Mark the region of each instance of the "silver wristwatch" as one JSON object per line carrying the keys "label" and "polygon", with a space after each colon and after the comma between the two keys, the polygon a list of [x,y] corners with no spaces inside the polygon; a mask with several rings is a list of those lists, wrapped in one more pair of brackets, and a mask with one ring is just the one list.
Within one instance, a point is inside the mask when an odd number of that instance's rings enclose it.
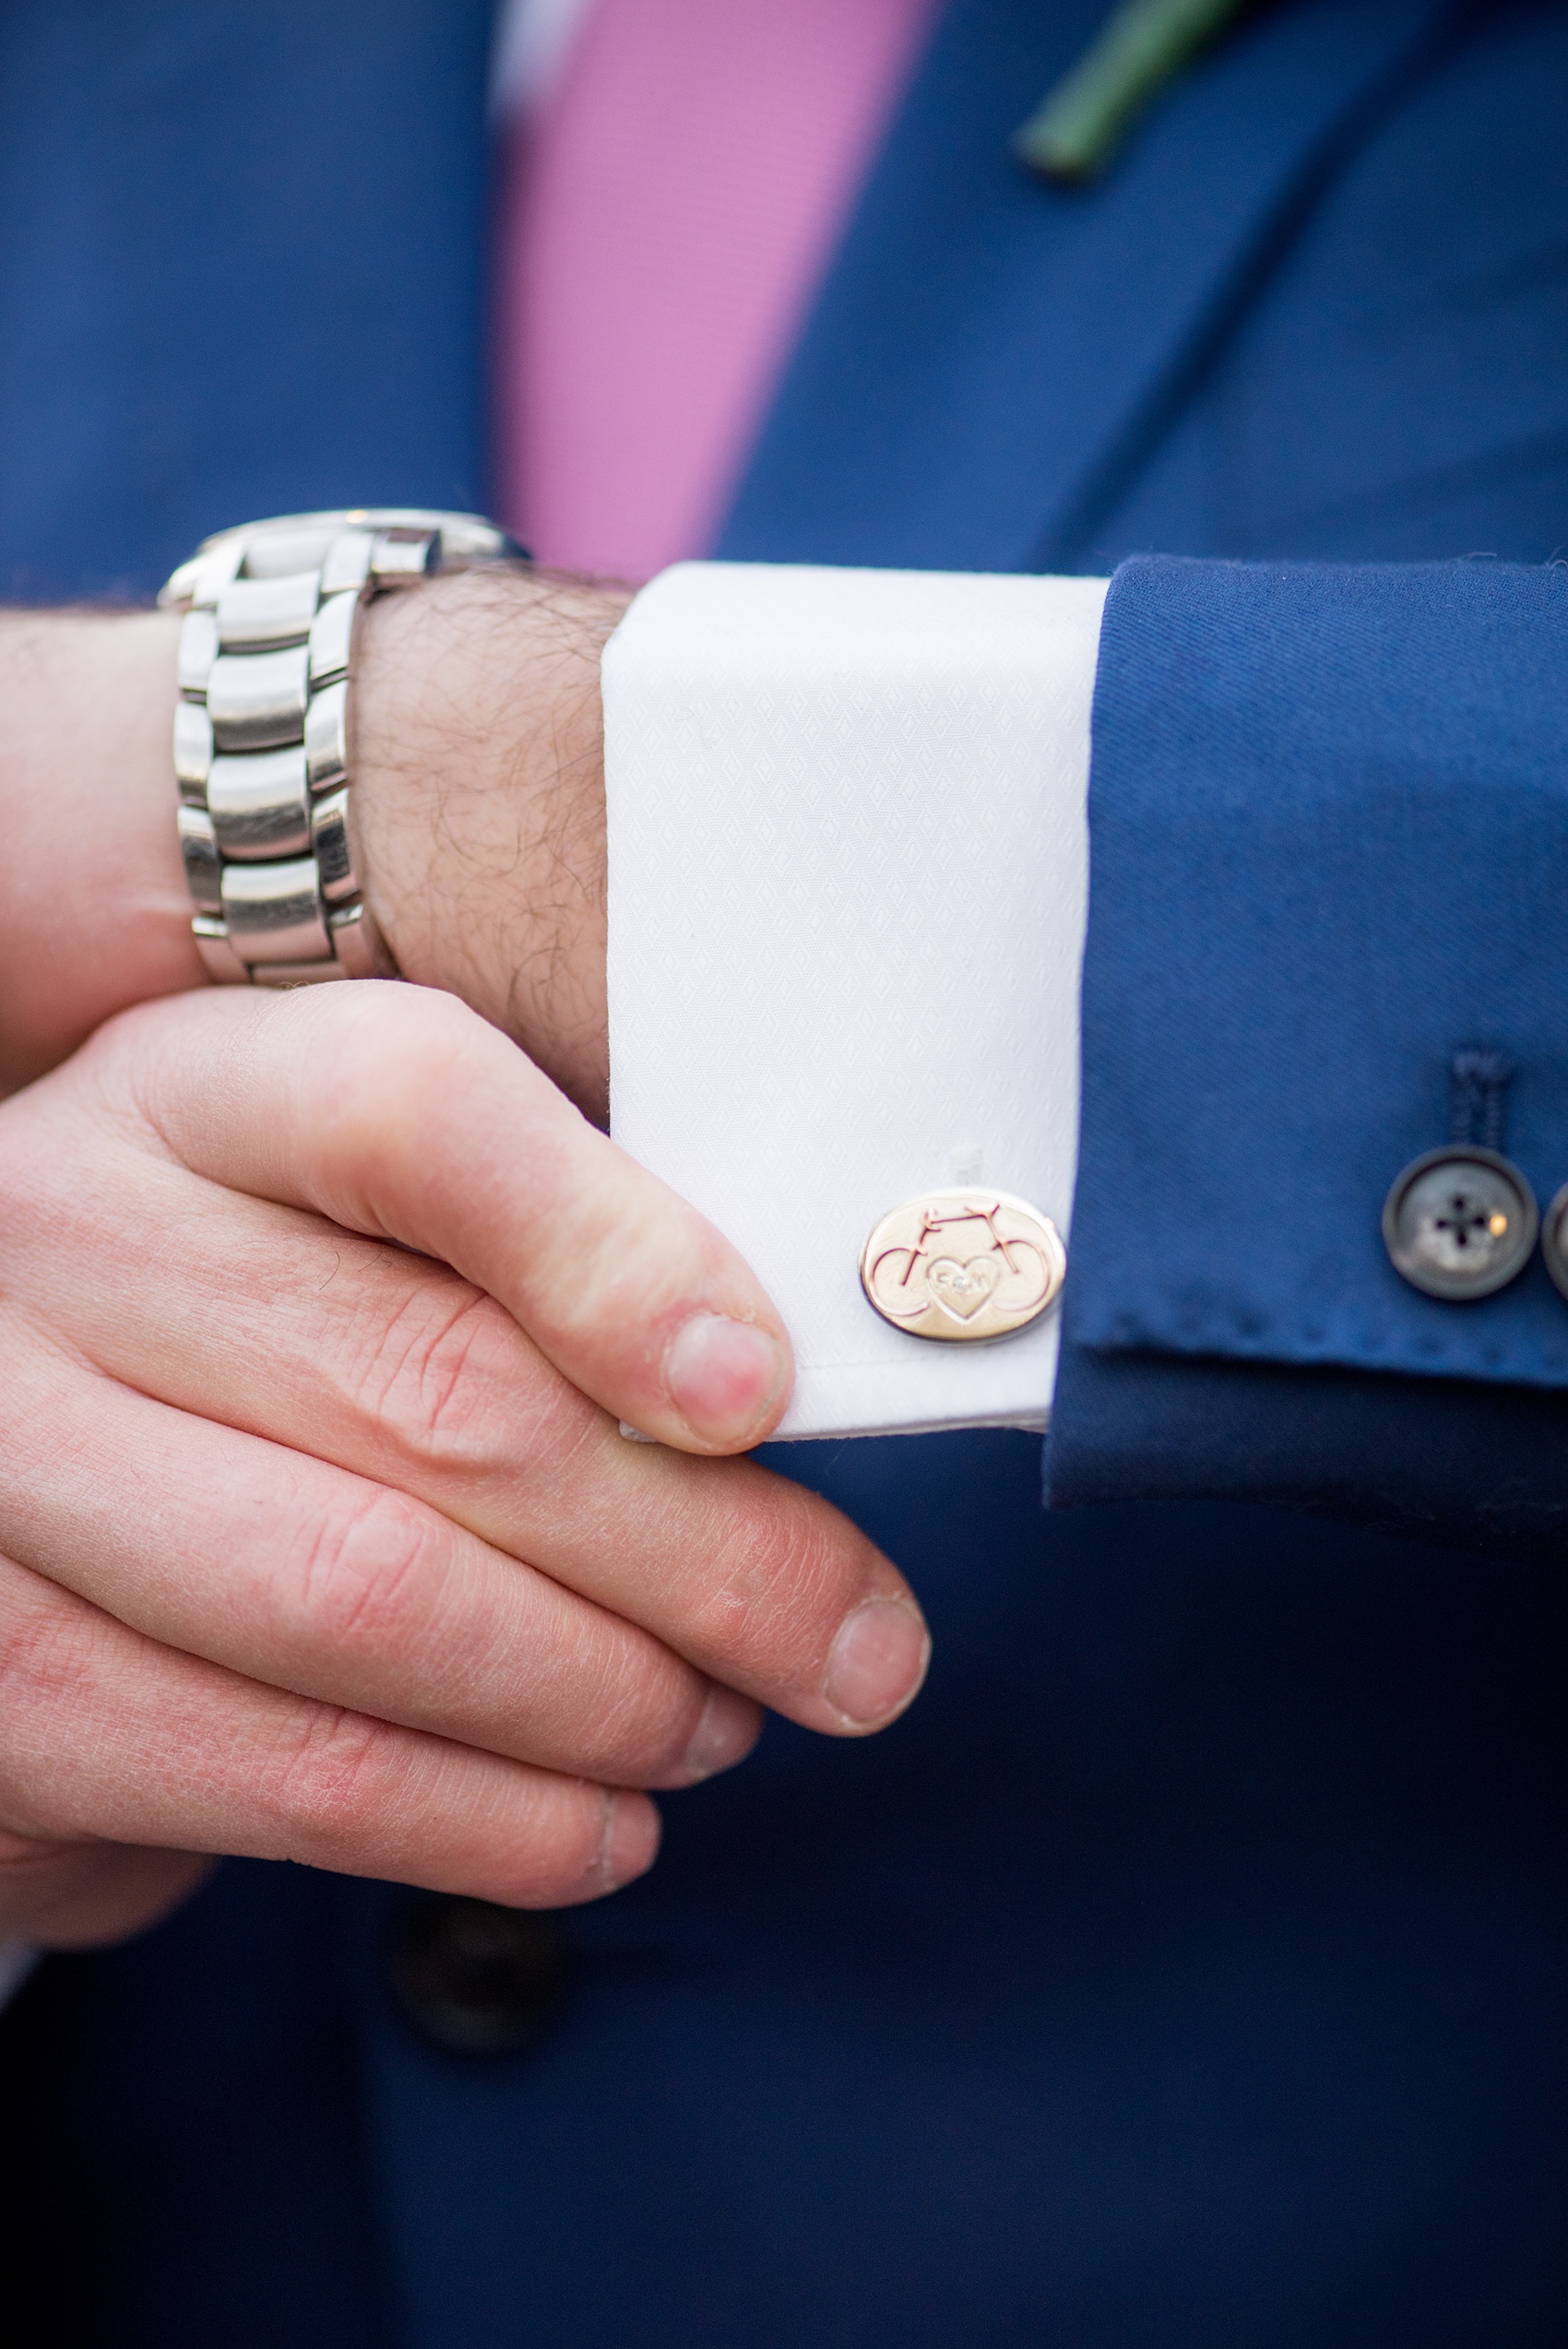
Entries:
{"label": "silver wristwatch", "polygon": [[445,571],[521,558],[524,551],[494,525],[471,516],[411,509],[354,509],[276,518],[232,528],[209,538],[166,582],[159,604],[186,613],[180,638],[174,743],[179,836],[195,911],[192,932],[213,980],[286,987],[328,979],[396,976],[396,966],[364,903],[350,821],[350,752],[349,699],[357,616],[366,600]]}

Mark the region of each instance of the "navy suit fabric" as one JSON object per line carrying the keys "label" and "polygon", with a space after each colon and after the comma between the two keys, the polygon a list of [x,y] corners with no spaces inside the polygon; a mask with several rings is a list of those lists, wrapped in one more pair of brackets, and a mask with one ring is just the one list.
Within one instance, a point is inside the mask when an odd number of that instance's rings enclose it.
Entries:
{"label": "navy suit fabric", "polygon": [[484,503],[481,300],[487,196],[481,124],[492,14],[488,1],[269,0],[266,8],[215,7],[192,0],[29,0],[0,11],[0,595],[16,601],[149,593],[200,537],[237,516],[374,501],[467,507]]}
{"label": "navy suit fabric", "polygon": [[[1449,1069],[1455,1051],[1481,1039],[1511,1061],[1507,1145],[1544,1201],[1568,1178],[1568,970],[1557,948],[1568,919],[1568,572],[1489,562],[1339,567],[1139,560],[1120,571],[1108,601],[1094,719],[1093,907],[1084,979],[1084,1098],[1067,1354],[1050,1462],[1057,1499],[1228,1489],[1317,1502],[1443,1537],[1557,1553],[1568,1501],[1568,1405],[1515,1389],[1568,1385],[1568,1311],[1538,1257],[1506,1292],[1461,1308],[1418,1295],[1389,1265],[1377,1220],[1384,1194],[1402,1165],[1446,1136]],[[1216,1359],[1403,1371],[1408,1378],[1245,1386],[1217,1370]],[[1201,1357],[1203,1438],[1170,1358]],[[1454,1378],[1515,1388],[1496,1402],[1432,1388]],[[1333,1428],[1299,1440],[1297,1425],[1326,1411]]]}
{"label": "navy suit fabric", "polygon": [[[708,2349],[1081,2343],[1096,2349],[1388,2349],[1388,2343],[1555,2349],[1564,2301],[1560,1792],[1562,1629],[1555,1577],[1342,1533],[1330,1548],[1306,1520],[1228,1507],[1040,1513],[1029,1444],[998,1434],[916,1446],[897,1481],[873,1444],[814,1454],[818,1480],[917,1572],[937,1653],[921,1706],[882,1740],[845,1749],[775,1724],[747,1770],[668,1805],[666,1853],[646,1883],[567,1918],[576,1977],[552,2038],[519,2058],[462,2059],[427,2046],[392,2011],[380,1958],[394,1892],[334,1887],[304,1947],[261,1916],[302,1907],[291,1872],[239,1866],[134,1950],[53,1962],[0,2031],[33,2051],[0,2085],[29,2232],[16,2249],[53,2311],[40,2343],[145,2349],[326,2339],[327,2319],[410,2349]],[[181,2015],[215,2008],[228,2020],[182,2038]],[[324,2273],[323,2231],[341,2234],[339,2272]]]}
{"label": "navy suit fabric", "polygon": [[[1125,535],[1121,512],[1161,473],[1178,426],[1310,214],[1318,185],[1397,88],[1405,99],[1444,46],[1453,10],[1431,0],[1332,0],[1269,7],[1156,110],[1112,173],[1089,190],[1051,189],[1019,171],[1007,135],[1090,38],[1105,12],[1095,0],[960,0],[947,11],[800,345],[725,533],[732,555],[962,569],[1097,571],[1142,546],[1203,554],[1229,552],[1204,511],[1169,512],[1156,540]],[[1357,215],[1353,232],[1375,245],[1383,222]],[[1311,377],[1279,389],[1313,406]],[[1345,411],[1338,401],[1320,421],[1330,430]],[[1425,189],[1432,158],[1415,159]],[[1314,432],[1298,459],[1315,459]]]}
{"label": "navy suit fabric", "polygon": [[[50,1963],[0,2027],[0,2092],[21,2181],[0,2203],[49,2307],[36,2339],[169,2344],[374,2338],[417,2348],[1075,2343],[1075,2349],[1546,2349],[1564,2330],[1563,1626],[1559,1563],[1503,1560],[1485,1505],[1525,1477],[1540,1533],[1559,1403],[1457,1355],[1442,1376],[1328,1362],[1186,1355],[1179,1297],[1141,1296],[1157,1352],[1115,1323],[1151,1200],[1134,1121],[1164,1145],[1190,1096],[1237,1177],[1282,1179],[1278,1248],[1262,1202],[1241,1264],[1219,1231],[1182,1229],[1199,1286],[1299,1306],[1290,1186],[1385,1180],[1380,1152],[1418,1146],[1445,1041],[1515,1044],[1520,1128],[1544,1188],[1556,1145],[1550,937],[1507,931],[1510,907],[1550,919],[1556,577],[1469,564],[1432,579],[1140,566],[1119,582],[1099,693],[1083,1188],[1052,1472],[1063,1496],[1122,1502],[1042,1513],[1035,1447],[1010,1435],[782,1449],[776,1461],[848,1506],[911,1572],[937,1639],[929,1691],[885,1739],[844,1748],[775,1725],[745,1771],[668,1805],[667,1854],[649,1880],[569,1920],[576,1987],[549,2043],[510,2061],[441,2056],[394,2013],[381,1956],[398,1893],[237,1866],[133,1949]],[[1107,184],[1078,196],[1033,186],[1005,157],[1006,134],[1099,20],[1087,0],[956,0],[892,130],[742,485],[724,551],[782,559],[1100,569],[1130,554],[1539,564],[1568,541],[1568,184],[1561,136],[1568,10],[1316,0],[1262,6],[1159,104]],[[481,8],[426,5],[121,9],[18,0],[0,27],[1,568],[15,593],[147,586],[209,522],[337,497],[481,497]],[[1401,953],[1359,1004],[1344,893],[1299,894],[1289,959],[1256,920],[1256,893],[1351,787],[1371,793],[1361,855],[1397,854]],[[1452,745],[1449,782],[1492,747],[1505,849],[1465,795],[1464,919],[1444,919],[1448,835],[1411,825],[1404,714]],[[1259,707],[1287,674],[1315,755],[1281,808],[1229,737],[1202,777],[1188,753]],[[1316,941],[1333,996],[1270,1088],[1235,1047],[1238,1001],[1272,1019]],[[1236,1502],[1135,1505],[1163,1492],[1289,1496],[1490,1540],[1484,1556]],[[1189,845],[1234,840],[1204,880],[1208,932],[1252,946],[1205,963],[1139,813]],[[1146,1097],[1104,1077],[1150,1066],[1149,1003],[1166,956],[1184,1018]],[[1552,1299],[1532,1287],[1491,1317],[1543,1378]],[[1485,616],[1497,660],[1478,659],[1459,608]],[[1276,618],[1273,673],[1247,627]],[[1356,668],[1368,625],[1395,649]]]}
{"label": "navy suit fabric", "polygon": [[335,1952],[335,1888],[313,1872],[235,1864],[169,1928],[109,1954],[54,1960],[35,1975],[0,2038],[0,2239],[6,2247],[5,2336],[20,2349],[89,2349],[89,2344],[286,2343],[292,2349],[374,2349],[388,2336],[378,2236],[364,2144],[364,2104]]}

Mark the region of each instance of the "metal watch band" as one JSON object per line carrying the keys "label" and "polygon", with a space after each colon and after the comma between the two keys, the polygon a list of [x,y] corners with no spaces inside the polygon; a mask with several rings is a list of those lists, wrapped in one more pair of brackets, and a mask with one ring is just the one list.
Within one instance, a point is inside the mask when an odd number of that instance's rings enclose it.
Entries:
{"label": "metal watch band", "polygon": [[436,572],[521,558],[524,551],[496,527],[476,516],[409,509],[356,509],[281,517],[227,529],[208,539],[167,581],[159,603],[186,612],[181,634],[173,743],[180,843],[194,905],[193,934],[212,980],[287,987],[326,979],[396,976],[396,966],[364,903],[350,828],[350,753],[349,697],[358,612],[375,595],[416,584]]}

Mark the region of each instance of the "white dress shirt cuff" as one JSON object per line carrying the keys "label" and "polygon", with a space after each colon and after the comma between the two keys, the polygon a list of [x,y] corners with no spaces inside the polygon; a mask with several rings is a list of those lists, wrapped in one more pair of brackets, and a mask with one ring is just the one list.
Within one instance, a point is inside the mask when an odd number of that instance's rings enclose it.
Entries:
{"label": "white dress shirt cuff", "polygon": [[607,649],[603,670],[609,843],[609,982],[612,1129],[618,1143],[700,1207],[749,1258],[781,1310],[796,1349],[797,1386],[780,1433],[806,1437],[992,1425],[1044,1426],[1055,1375],[1056,1313],[992,1344],[937,1345],[887,1325],[864,1300],[857,1271],[862,1242],[885,1210],[934,1186],[980,1182],[1024,1196],[1067,1231],[1076,1164],[1080,971],[1087,908],[1089,721],[1105,581],[684,563],[639,594]]}

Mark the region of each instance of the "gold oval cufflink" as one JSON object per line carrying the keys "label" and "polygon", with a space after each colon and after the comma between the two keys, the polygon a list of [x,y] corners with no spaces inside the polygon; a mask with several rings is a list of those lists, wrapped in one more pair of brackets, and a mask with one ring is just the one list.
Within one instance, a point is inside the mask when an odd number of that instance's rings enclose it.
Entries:
{"label": "gold oval cufflink", "polygon": [[932,1191],[891,1210],[876,1223],[861,1253],[861,1286],[870,1304],[888,1323],[916,1336],[946,1342],[973,1342],[1004,1336],[1026,1328],[1048,1310],[1060,1293],[1066,1269],[1065,1250],[1054,1224],[1020,1197],[980,1187]]}

